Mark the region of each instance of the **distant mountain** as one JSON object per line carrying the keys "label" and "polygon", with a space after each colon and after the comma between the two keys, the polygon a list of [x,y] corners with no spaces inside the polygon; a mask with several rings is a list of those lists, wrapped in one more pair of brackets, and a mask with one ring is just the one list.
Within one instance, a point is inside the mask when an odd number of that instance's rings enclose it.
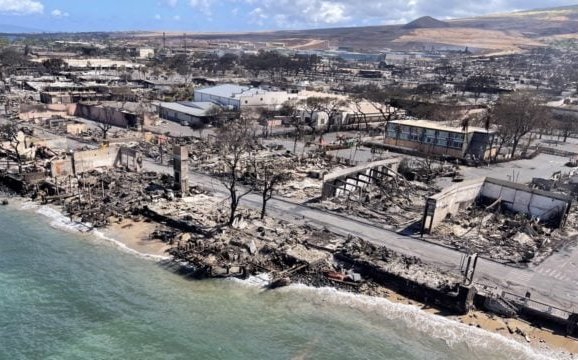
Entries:
{"label": "distant mountain", "polygon": [[441,21],[429,16],[425,16],[417,19],[403,26],[404,29],[414,29],[435,28],[446,28],[450,26],[448,23]]}
{"label": "distant mountain", "polygon": [[[190,38],[209,41],[213,40],[265,42],[275,42],[284,43],[287,48],[299,49],[306,45],[308,49],[334,47],[346,47],[361,51],[384,51],[384,49],[403,50],[421,50],[425,48],[450,49],[462,49],[466,47],[475,52],[515,52],[534,47],[544,46],[547,42],[557,39],[578,38],[578,6],[568,6],[556,8],[533,10],[503,14],[496,14],[470,18],[441,21],[428,16],[422,17],[404,25],[397,25],[278,31],[246,33],[190,34]],[[142,37],[153,37],[161,38],[161,33],[141,33]],[[174,34],[175,40],[183,34]]]}
{"label": "distant mountain", "polygon": [[41,33],[44,31],[37,29],[31,28],[13,25],[10,25],[0,24],[0,33],[7,34],[12,34],[33,33]]}
{"label": "distant mountain", "polygon": [[[288,49],[325,49],[338,47],[349,48],[357,51],[380,52],[391,50],[449,49],[460,50],[467,48],[472,52],[497,53],[510,53],[543,46],[553,41],[572,39],[578,40],[578,5],[544,9],[539,9],[443,21],[427,16],[419,18],[407,24],[394,25],[297,30],[270,31],[235,33],[188,33],[187,38],[208,41],[238,41],[282,43]],[[160,44],[163,37],[163,31],[156,32],[142,32],[118,33],[113,36],[122,37],[139,38],[143,41],[153,40]],[[181,44],[182,32],[166,32],[166,40]],[[36,30],[11,27],[11,32],[32,32]]]}

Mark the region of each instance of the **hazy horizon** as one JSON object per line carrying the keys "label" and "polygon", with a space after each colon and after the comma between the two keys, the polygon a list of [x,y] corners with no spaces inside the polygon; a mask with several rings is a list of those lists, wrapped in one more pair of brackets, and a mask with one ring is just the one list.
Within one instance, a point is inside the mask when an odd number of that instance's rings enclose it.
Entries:
{"label": "hazy horizon", "polygon": [[28,32],[143,31],[232,32],[363,26],[399,24],[406,23],[422,16],[431,16],[442,20],[447,19],[486,15],[494,13],[517,11],[573,5],[577,5],[576,0],[493,0],[483,5],[474,0],[413,0],[409,1],[395,0],[367,0],[361,7],[355,0],[223,0],[140,0],[137,7],[133,1],[89,0],[82,2],[67,0],[0,0],[0,27],[3,31]]}

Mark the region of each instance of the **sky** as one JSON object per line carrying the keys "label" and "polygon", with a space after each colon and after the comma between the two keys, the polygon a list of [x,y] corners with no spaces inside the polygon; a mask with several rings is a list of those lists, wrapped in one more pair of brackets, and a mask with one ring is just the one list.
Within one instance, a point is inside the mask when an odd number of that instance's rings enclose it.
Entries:
{"label": "sky", "polygon": [[442,19],[466,17],[503,12],[578,4],[578,0],[0,0],[0,26],[17,27],[46,32],[75,31],[105,31],[150,30],[215,32],[254,31],[281,29],[298,29],[350,26],[385,25],[409,22],[418,17],[427,15]]}

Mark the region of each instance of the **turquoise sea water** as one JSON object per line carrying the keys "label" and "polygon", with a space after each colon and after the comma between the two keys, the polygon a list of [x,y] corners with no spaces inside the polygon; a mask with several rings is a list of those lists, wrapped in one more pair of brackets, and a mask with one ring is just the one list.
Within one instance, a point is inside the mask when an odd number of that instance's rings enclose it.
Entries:
{"label": "turquoise sea water", "polygon": [[517,359],[550,358],[538,354],[527,346],[420,311],[412,307],[393,304],[385,300],[338,293],[330,289],[317,289],[295,286],[276,291],[263,291],[259,287],[236,281],[190,281],[172,273],[153,261],[123,251],[111,242],[95,236],[66,232],[52,227],[59,221],[36,214],[37,210],[17,211],[11,207],[0,207],[0,359],[375,359]]}

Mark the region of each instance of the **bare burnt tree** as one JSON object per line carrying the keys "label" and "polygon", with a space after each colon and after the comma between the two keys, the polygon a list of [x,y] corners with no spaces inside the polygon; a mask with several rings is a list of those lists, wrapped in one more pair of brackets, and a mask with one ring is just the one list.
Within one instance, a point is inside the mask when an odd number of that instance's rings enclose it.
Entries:
{"label": "bare burnt tree", "polygon": [[365,126],[365,131],[369,131],[369,122],[365,107],[364,109],[363,103],[367,101],[361,96],[358,93],[350,97],[350,101],[355,108],[354,116],[355,118],[355,122],[357,125],[357,130],[361,130],[361,124],[363,123]]}
{"label": "bare burnt tree", "polygon": [[332,97],[326,97],[320,99],[319,105],[321,106],[321,111],[327,115],[327,123],[322,133],[326,133],[330,131],[337,125],[336,122],[337,117],[342,108],[348,104],[344,99]]}
{"label": "bare burnt tree", "polygon": [[252,163],[252,170],[254,178],[253,183],[254,188],[260,192],[262,199],[262,207],[260,217],[262,220],[266,215],[266,209],[268,201],[273,197],[273,194],[278,187],[291,179],[291,170],[286,163],[279,163],[274,161],[260,160],[253,158]]}
{"label": "bare burnt tree", "polygon": [[293,148],[293,153],[296,153],[297,143],[299,140],[303,139],[305,127],[306,126],[304,118],[301,115],[301,111],[298,107],[295,101],[291,100],[284,102],[280,110],[280,115],[288,117],[289,124],[295,128]]}
{"label": "bare burnt tree", "polygon": [[521,92],[502,96],[492,111],[493,122],[497,125],[499,140],[499,151],[505,144],[511,144],[511,150],[510,155],[514,157],[521,139],[533,131],[539,130],[541,124],[547,116],[545,109],[540,103],[539,99],[529,93]]}
{"label": "bare burnt tree", "polygon": [[435,67],[433,71],[436,76],[437,81],[443,83],[452,80],[455,75],[457,71],[455,67],[451,63],[448,59],[441,59],[439,66]]}
{"label": "bare burnt tree", "polygon": [[102,139],[106,141],[108,137],[108,133],[111,129],[113,127],[116,110],[113,108],[108,106],[104,106],[101,108],[102,114],[100,120],[97,124],[97,126],[100,130],[102,134]]}
{"label": "bare burnt tree", "polygon": [[8,148],[5,150],[13,151],[15,159],[17,161],[19,174],[22,174],[22,158],[20,152],[20,148],[21,142],[19,134],[20,130],[19,126],[14,122],[10,122],[0,126],[0,140],[2,140],[1,147],[2,143],[6,143]]}
{"label": "bare burnt tree", "polygon": [[325,98],[319,97],[308,97],[308,98],[300,100],[297,104],[298,107],[303,110],[306,115],[304,120],[311,123],[308,125],[314,126],[313,121],[314,114],[318,112],[322,111],[325,102]]}
{"label": "bare burnt tree", "polygon": [[391,95],[388,91],[378,88],[373,89],[369,88],[360,95],[371,104],[374,109],[379,113],[383,121],[384,135],[384,141],[387,135],[387,128],[389,123],[398,112],[398,108],[392,106],[391,101]]}
{"label": "bare burnt tree", "polygon": [[207,110],[205,114],[207,118],[208,118],[212,125],[220,125],[222,121],[222,117],[224,113],[223,109],[220,106],[214,105]]}
{"label": "bare burnt tree", "polygon": [[219,129],[217,136],[217,145],[219,149],[219,158],[225,167],[220,175],[220,181],[227,189],[229,193],[230,207],[229,219],[227,225],[231,226],[234,222],[237,209],[242,198],[252,191],[252,187],[246,188],[241,188],[240,185],[244,174],[246,170],[245,166],[245,162],[250,154],[256,142],[254,135],[254,127],[252,122],[242,117],[228,123]]}
{"label": "bare burnt tree", "polygon": [[66,62],[63,59],[59,58],[50,58],[43,61],[42,64],[47,71],[52,74],[57,74],[62,71],[66,69],[68,66]]}
{"label": "bare burnt tree", "polygon": [[558,132],[558,138],[562,137],[563,142],[567,142],[568,137],[577,133],[578,131],[578,127],[576,123],[577,118],[570,115],[560,115],[555,117],[551,122],[551,128]]}
{"label": "bare burnt tree", "polygon": [[467,78],[463,85],[463,92],[470,92],[473,94],[476,104],[481,95],[481,94],[492,90],[497,84],[496,80],[489,75],[485,74],[479,75],[474,75]]}
{"label": "bare burnt tree", "polygon": [[7,76],[15,73],[17,68],[22,65],[28,63],[28,61],[25,56],[21,52],[14,48],[9,47],[5,47],[0,50],[0,78],[3,79]]}
{"label": "bare burnt tree", "polygon": [[171,58],[167,65],[169,69],[175,72],[183,77],[185,81],[185,84],[189,84],[192,79],[193,74],[191,64],[190,58],[186,55],[182,54],[178,54]]}

